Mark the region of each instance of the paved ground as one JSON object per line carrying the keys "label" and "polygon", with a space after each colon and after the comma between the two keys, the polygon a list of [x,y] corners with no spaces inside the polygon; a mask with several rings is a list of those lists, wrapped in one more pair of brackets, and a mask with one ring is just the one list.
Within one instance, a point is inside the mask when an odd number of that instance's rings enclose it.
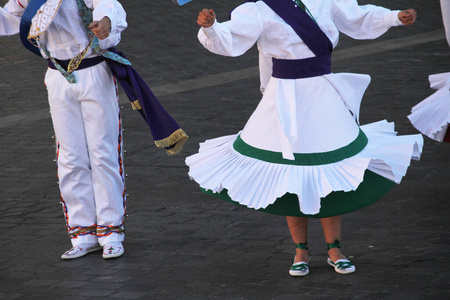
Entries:
{"label": "paved ground", "polygon": [[[304,278],[291,278],[288,274],[294,251],[283,217],[254,212],[205,196],[188,177],[184,157],[196,152],[199,142],[209,138],[234,133],[241,129],[260,99],[257,71],[257,53],[254,48],[241,58],[225,58],[208,53],[196,40],[196,15],[202,7],[212,7],[217,11],[219,20],[225,20],[229,11],[241,1],[196,0],[182,7],[174,6],[170,0],[122,0],[130,21],[120,47],[155,91],[163,104],[191,137],[182,154],[170,158],[154,146],[149,132],[137,113],[133,112],[122,93],[125,130],[127,185],[129,191],[126,248],[126,254],[118,260],[104,261],[98,252],[74,261],[62,261],[59,256],[70,247],[60,206],[54,160],[54,141],[42,79],[45,71],[45,63],[23,49],[17,37],[0,38],[0,230],[0,299],[301,299],[448,299],[450,294],[449,235],[449,170],[450,146],[426,139],[422,161],[412,163],[406,178],[378,203],[344,217],[343,249],[357,265],[357,274],[346,276],[339,275],[326,265],[326,250],[318,220],[310,221],[311,274]],[[361,124],[386,119],[394,121],[400,134],[416,133],[406,118],[411,107],[432,93],[427,80],[429,74],[450,71],[450,50],[444,38],[438,1],[421,0],[365,1],[359,3],[371,3],[402,9],[414,6],[419,12],[418,24],[408,28],[395,28],[376,41],[353,41],[343,35],[341,45],[336,49],[334,71],[364,73],[372,75],[372,82],[363,101]]]}

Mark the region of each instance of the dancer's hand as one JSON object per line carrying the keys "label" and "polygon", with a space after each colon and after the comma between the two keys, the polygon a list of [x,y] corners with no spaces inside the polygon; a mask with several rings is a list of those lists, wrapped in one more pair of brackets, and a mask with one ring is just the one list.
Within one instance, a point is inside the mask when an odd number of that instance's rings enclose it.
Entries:
{"label": "dancer's hand", "polygon": [[89,27],[96,36],[101,40],[102,40],[108,37],[111,27],[111,22],[109,18],[108,17],[104,17],[99,21],[94,21],[90,23]]}
{"label": "dancer's hand", "polygon": [[400,21],[401,21],[403,25],[410,25],[414,23],[416,19],[417,15],[416,11],[413,9],[408,9],[398,13],[398,17]]}
{"label": "dancer's hand", "polygon": [[211,9],[203,9],[199,14],[197,22],[198,24],[199,25],[205,28],[207,28],[213,25],[215,21],[216,17],[215,12]]}

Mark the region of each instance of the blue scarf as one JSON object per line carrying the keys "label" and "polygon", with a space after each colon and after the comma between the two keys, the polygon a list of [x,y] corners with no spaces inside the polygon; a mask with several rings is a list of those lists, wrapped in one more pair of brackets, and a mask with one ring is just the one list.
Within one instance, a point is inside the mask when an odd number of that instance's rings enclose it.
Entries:
{"label": "blue scarf", "polygon": [[[273,63],[273,71],[272,76],[276,78],[291,79],[313,77],[331,73],[331,55],[333,48],[332,43],[326,35],[320,28],[312,16],[308,15],[307,11],[295,2],[291,0],[261,0],[266,4],[291,27],[308,47],[316,56],[311,58],[298,60],[286,59],[272,59]],[[259,0],[249,0],[248,2],[256,2]]]}
{"label": "blue scarf", "polygon": [[29,33],[32,19],[36,14],[38,10],[47,0],[31,0],[28,4],[21,19],[20,28],[20,38],[24,46],[29,50],[35,54],[42,57],[42,56],[38,47],[30,42],[27,37]]}

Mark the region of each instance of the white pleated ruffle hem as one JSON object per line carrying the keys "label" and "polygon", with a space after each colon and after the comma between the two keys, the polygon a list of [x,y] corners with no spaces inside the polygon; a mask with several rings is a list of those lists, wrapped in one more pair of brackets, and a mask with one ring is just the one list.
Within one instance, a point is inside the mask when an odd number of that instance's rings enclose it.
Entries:
{"label": "white pleated ruffle hem", "polygon": [[245,156],[235,150],[233,144],[238,135],[231,135],[208,140],[200,144],[199,153],[193,155],[186,158],[186,164],[190,167],[189,176],[199,184],[203,189],[218,193],[226,188],[231,199],[250,208],[256,209],[265,208],[287,193],[296,194],[299,199],[300,210],[303,214],[312,215],[319,213],[321,199],[334,191],[354,191],[363,180],[365,171],[369,170],[399,184],[406,172],[411,160],[420,158],[423,144],[423,139],[421,135],[396,136],[394,129],[394,124],[385,120],[365,125],[360,127],[368,139],[368,145],[356,155],[338,162],[323,165],[307,166],[272,163]]}
{"label": "white pleated ruffle hem", "polygon": [[412,112],[408,117],[414,127],[422,133],[432,139],[441,142],[444,140],[450,121],[450,73],[440,73],[442,74],[429,75],[430,87],[437,90],[436,92],[412,108]]}

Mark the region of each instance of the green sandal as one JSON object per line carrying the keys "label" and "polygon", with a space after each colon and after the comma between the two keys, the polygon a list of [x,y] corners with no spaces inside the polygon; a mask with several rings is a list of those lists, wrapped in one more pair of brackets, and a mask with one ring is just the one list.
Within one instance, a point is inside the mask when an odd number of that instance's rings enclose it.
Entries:
{"label": "green sandal", "polygon": [[[353,263],[347,259],[339,259],[334,262],[331,260],[329,256],[328,255],[327,262],[330,266],[334,267],[335,271],[340,274],[349,274],[354,273],[356,269]],[[329,250],[333,248],[339,248],[340,250],[340,243],[338,239],[337,239],[332,243],[327,243],[327,250]]]}
{"label": "green sandal", "polygon": [[[295,277],[300,276],[305,276],[309,274],[309,264],[310,258],[309,256],[308,262],[299,262],[295,263],[295,256],[294,258],[294,262],[292,266],[289,271],[290,275]],[[298,244],[294,244],[297,248],[305,250],[308,250],[307,243],[300,243]]]}

